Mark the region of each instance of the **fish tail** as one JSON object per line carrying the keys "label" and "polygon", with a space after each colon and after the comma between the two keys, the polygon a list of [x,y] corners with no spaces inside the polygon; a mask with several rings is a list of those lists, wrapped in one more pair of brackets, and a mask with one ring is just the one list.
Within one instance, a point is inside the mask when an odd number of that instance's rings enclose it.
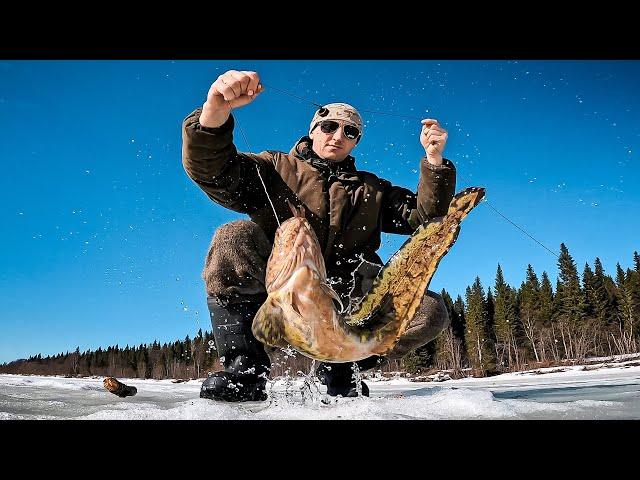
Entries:
{"label": "fish tail", "polygon": [[486,190],[481,187],[469,187],[455,195],[450,204],[447,215],[457,213],[461,216],[460,220],[479,204],[485,196]]}

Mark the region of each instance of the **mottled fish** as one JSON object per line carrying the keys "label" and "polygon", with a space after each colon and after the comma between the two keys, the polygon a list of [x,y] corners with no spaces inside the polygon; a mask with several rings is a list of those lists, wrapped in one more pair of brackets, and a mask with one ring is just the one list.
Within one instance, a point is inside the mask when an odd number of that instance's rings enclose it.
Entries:
{"label": "mottled fish", "polygon": [[357,361],[373,355],[384,355],[390,352],[411,323],[440,261],[456,241],[462,220],[484,198],[485,188],[474,187],[465,189],[454,197],[445,216],[432,219],[420,226],[392,257],[378,275],[370,292],[349,312],[345,312],[339,296],[326,281],[326,268],[317,236],[301,211],[283,223],[277,230],[266,273],[266,286],[268,297],[255,316],[252,327],[254,336],[266,345],[277,347],[291,346],[305,356],[326,362],[346,362]]}

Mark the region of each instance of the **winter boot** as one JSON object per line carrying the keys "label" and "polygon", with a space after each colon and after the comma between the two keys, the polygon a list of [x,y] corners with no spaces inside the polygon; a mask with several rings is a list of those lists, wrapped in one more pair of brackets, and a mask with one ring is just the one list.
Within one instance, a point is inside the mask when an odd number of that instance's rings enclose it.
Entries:
{"label": "winter boot", "polygon": [[252,302],[226,304],[214,297],[207,297],[208,305],[211,317],[214,338],[218,354],[224,370],[213,374],[204,381],[201,388],[200,397],[205,398],[232,402],[241,401],[262,401],[268,399],[265,389],[270,366],[270,361],[261,343],[252,336],[251,326],[255,314],[260,307],[260,303]]}
{"label": "winter boot", "polygon": [[[354,372],[352,368],[353,363],[321,363],[315,373],[319,378],[321,383],[327,386],[327,394],[331,396],[341,395],[344,397],[357,397],[358,395],[355,379],[353,378]],[[360,372],[373,368],[378,364],[381,357],[373,356],[357,362]],[[365,382],[361,382],[362,396],[369,396],[369,389]]]}

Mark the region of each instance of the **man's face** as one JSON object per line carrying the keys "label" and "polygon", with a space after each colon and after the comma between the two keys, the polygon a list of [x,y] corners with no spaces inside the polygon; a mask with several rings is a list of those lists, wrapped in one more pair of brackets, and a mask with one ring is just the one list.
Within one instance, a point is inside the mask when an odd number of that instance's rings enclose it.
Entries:
{"label": "man's face", "polygon": [[356,145],[359,138],[348,138],[345,134],[344,125],[353,125],[342,121],[337,121],[331,120],[329,125],[333,125],[338,124],[339,126],[333,131],[325,133],[323,130],[329,130],[332,128],[322,128],[319,123],[309,135],[313,142],[312,150],[322,158],[334,162],[340,162],[346,159]]}

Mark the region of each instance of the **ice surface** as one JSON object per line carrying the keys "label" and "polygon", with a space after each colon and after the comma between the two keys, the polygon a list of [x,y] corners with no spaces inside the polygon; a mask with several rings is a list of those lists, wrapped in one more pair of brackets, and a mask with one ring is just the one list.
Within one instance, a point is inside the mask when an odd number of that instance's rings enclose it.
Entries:
{"label": "ice surface", "polygon": [[[487,378],[475,378],[435,382],[412,382],[404,378],[377,381],[367,380],[371,396],[367,398],[329,398],[332,403],[326,404],[303,397],[300,391],[303,380],[271,382],[269,401],[228,404],[198,398],[202,379],[175,384],[168,380],[119,379],[125,383],[137,387],[138,393],[135,397],[120,398],[107,392],[102,385],[103,378],[72,378],[8,375],[0,375],[0,419],[289,419],[640,419],[640,366],[630,361],[625,363],[602,364],[596,369],[585,371],[583,366],[564,367],[565,371],[550,373],[558,368],[508,374]],[[326,387],[320,386],[321,392],[326,392]]]}

